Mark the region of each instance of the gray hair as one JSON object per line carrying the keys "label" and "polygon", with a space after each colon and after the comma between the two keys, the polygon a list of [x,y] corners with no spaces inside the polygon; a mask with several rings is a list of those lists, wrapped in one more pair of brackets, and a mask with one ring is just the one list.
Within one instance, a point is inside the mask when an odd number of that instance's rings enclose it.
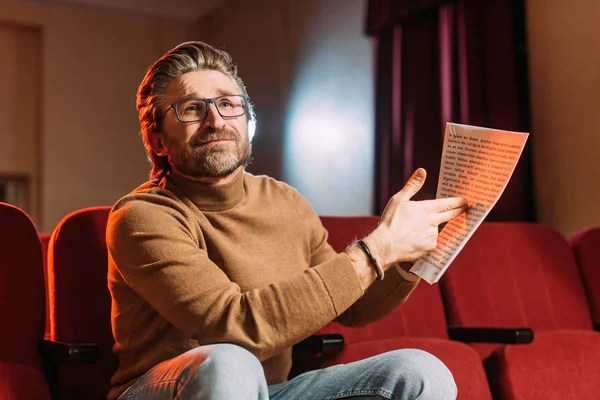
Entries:
{"label": "gray hair", "polygon": [[[213,70],[218,71],[230,77],[238,84],[244,95],[248,96],[246,88],[242,80],[237,74],[237,67],[228,53],[205,43],[197,41],[183,43],[168,51],[152,65],[148,69],[144,78],[138,89],[136,103],[141,129],[141,133],[151,166],[150,179],[159,180],[170,171],[171,167],[166,156],[158,156],[153,150],[149,142],[149,134],[153,131],[160,131],[161,127],[162,111],[159,106],[164,97],[164,91],[167,84],[184,74],[198,70]],[[253,121],[255,116],[252,104],[248,102],[248,122]]]}

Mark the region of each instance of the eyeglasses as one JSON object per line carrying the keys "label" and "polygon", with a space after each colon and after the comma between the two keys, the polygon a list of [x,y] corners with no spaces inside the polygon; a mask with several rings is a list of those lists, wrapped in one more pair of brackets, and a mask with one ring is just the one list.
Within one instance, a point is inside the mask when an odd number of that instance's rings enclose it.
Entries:
{"label": "eyeglasses", "polygon": [[171,104],[170,108],[174,109],[177,119],[183,123],[188,123],[202,121],[208,116],[208,111],[211,103],[214,104],[217,111],[222,118],[235,118],[244,115],[248,109],[248,98],[243,95],[226,95],[213,98],[195,98],[187,99]]}

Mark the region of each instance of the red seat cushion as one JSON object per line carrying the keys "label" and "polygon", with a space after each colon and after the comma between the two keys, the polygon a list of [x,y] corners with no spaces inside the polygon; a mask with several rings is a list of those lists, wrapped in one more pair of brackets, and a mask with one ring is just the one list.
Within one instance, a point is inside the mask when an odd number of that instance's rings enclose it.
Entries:
{"label": "red seat cushion", "polygon": [[593,331],[552,331],[538,333],[533,343],[524,346],[516,345],[505,346],[497,350],[486,363],[495,400],[521,400],[542,399],[546,400],[585,399],[596,399],[600,394],[600,335]]}
{"label": "red seat cushion", "polygon": [[376,340],[348,344],[341,353],[330,357],[324,358],[321,367],[353,362],[389,351],[406,348],[414,348],[426,351],[439,358],[449,369],[452,373],[458,388],[460,400],[483,400],[492,398],[489,389],[484,369],[479,356],[471,347],[465,344],[442,339],[414,338],[394,338],[396,339]]}

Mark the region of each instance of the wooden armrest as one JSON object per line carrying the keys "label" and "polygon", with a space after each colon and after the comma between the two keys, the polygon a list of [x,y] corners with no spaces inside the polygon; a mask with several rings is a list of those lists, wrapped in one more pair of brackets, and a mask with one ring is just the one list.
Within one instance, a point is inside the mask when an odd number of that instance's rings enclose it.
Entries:
{"label": "wooden armrest", "polygon": [[513,344],[525,344],[533,342],[534,334],[531,328],[494,328],[472,327],[447,327],[450,339],[465,342],[483,342],[490,343]]}

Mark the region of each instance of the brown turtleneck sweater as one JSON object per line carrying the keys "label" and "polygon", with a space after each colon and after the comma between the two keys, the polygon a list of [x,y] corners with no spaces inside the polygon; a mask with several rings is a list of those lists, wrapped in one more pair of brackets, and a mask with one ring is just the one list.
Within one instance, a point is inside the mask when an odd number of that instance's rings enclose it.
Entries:
{"label": "brown turtleneck sweater", "polygon": [[336,254],[327,242],[327,234],[318,217],[303,197],[291,187],[268,177],[251,175],[244,172],[226,185],[205,185],[172,175],[157,183],[148,182],[117,202],[110,215],[107,232],[109,259],[108,283],[112,298],[112,321],[115,340],[114,350],[121,363],[112,380],[113,388],[107,398],[115,399],[140,376],[157,364],[201,345],[217,343],[233,343],[248,349],[261,361],[269,384],[286,381],[291,365],[291,346],[309,336],[334,319],[347,325],[363,325],[384,316],[403,302],[416,285],[414,275],[390,268],[384,281],[376,282],[365,294],[353,267],[345,253]]}

